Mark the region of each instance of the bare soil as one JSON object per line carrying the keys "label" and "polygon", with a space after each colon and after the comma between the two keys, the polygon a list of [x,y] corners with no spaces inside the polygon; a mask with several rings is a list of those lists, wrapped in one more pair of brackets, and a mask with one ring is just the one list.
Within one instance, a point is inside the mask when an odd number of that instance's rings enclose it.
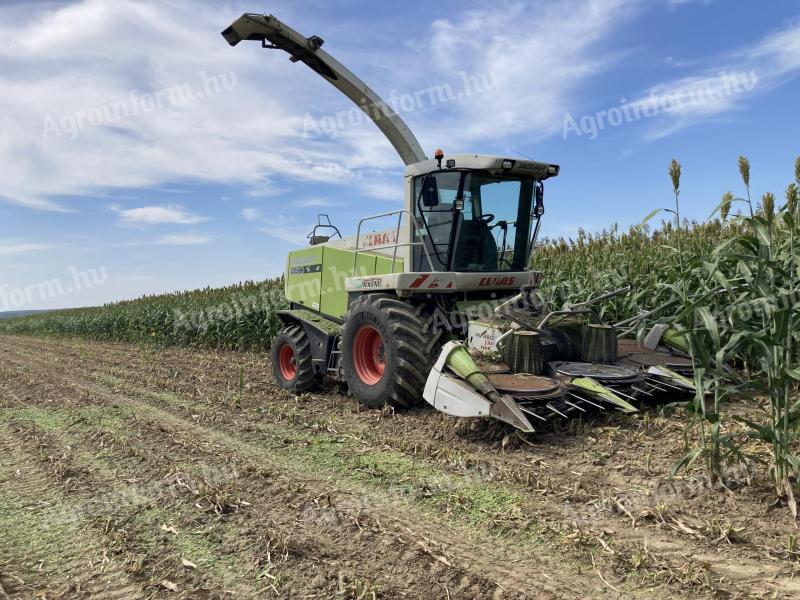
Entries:
{"label": "bare soil", "polygon": [[776,505],[769,481],[733,467],[723,489],[698,476],[669,477],[670,467],[683,452],[686,416],[646,411],[634,416],[606,415],[556,431],[524,437],[484,422],[459,421],[424,408],[401,413],[362,409],[333,383],[318,393],[294,397],[272,383],[268,356],[53,339],[0,337],[0,600],[8,598],[632,598],[645,597],[799,598],[797,530],[786,506]]}

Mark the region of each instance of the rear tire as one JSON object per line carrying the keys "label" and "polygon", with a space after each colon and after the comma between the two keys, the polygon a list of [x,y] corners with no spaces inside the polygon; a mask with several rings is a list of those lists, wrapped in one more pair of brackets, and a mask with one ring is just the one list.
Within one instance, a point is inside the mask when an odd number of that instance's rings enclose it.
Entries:
{"label": "rear tire", "polygon": [[274,338],[272,344],[272,369],[275,380],[282,387],[297,393],[303,393],[316,387],[319,382],[319,376],[314,372],[310,343],[301,325],[290,325],[281,330]]}
{"label": "rear tire", "polygon": [[373,293],[363,295],[352,303],[345,317],[341,345],[343,374],[350,391],[359,401],[369,407],[380,408],[387,404],[400,408],[408,408],[421,404],[425,382],[441,348],[443,332],[433,332],[433,318],[422,304],[415,306],[392,295]]}

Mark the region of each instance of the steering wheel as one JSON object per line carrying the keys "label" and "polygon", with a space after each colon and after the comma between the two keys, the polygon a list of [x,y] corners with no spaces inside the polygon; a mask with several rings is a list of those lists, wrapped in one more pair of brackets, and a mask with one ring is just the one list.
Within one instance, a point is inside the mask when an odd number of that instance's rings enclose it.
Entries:
{"label": "steering wheel", "polygon": [[495,218],[495,214],[486,213],[482,215],[478,218],[487,224],[491,223]]}

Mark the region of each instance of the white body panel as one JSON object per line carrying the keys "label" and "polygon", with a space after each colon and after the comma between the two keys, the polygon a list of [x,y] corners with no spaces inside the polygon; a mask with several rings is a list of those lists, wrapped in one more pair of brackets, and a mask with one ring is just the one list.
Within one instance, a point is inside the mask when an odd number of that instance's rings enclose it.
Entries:
{"label": "white body panel", "polygon": [[[559,171],[559,166],[534,161],[498,156],[471,154],[455,154],[453,155],[446,155],[446,159],[455,161],[454,167],[460,169],[468,169],[483,170],[495,174],[530,175],[542,179],[557,175]],[[439,166],[436,159],[427,159],[419,162],[407,165],[405,173],[406,177],[413,177],[437,170]],[[506,168],[502,167],[504,162],[511,162],[512,166]]]}
{"label": "white body panel", "polygon": [[[393,254],[393,247],[397,242],[397,233],[396,229],[385,229],[385,230],[362,233],[358,243],[359,250],[367,250],[391,257]],[[325,246],[341,249],[352,250],[356,249],[356,235],[340,238],[332,239],[324,243]],[[400,256],[400,248],[398,248],[398,259]]]}
{"label": "white body panel", "polygon": [[460,417],[484,417],[490,415],[492,404],[488,399],[478,393],[464,381],[445,374],[446,361],[452,347],[459,344],[452,341],[445,345],[439,357],[431,370],[424,389],[423,398],[436,409],[450,415]]}

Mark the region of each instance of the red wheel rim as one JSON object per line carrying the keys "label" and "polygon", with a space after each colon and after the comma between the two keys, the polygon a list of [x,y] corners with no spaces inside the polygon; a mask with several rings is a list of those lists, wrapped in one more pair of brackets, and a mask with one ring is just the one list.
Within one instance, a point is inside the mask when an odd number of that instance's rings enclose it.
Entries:
{"label": "red wheel rim", "polygon": [[370,325],[364,325],[356,333],[353,345],[353,361],[356,372],[361,381],[368,385],[376,385],[382,378],[385,370],[384,349],[383,341],[380,334],[376,328]]}
{"label": "red wheel rim", "polygon": [[282,376],[286,381],[290,381],[295,378],[297,371],[296,359],[294,349],[289,344],[285,344],[280,348],[278,357],[279,363],[279,368]]}

